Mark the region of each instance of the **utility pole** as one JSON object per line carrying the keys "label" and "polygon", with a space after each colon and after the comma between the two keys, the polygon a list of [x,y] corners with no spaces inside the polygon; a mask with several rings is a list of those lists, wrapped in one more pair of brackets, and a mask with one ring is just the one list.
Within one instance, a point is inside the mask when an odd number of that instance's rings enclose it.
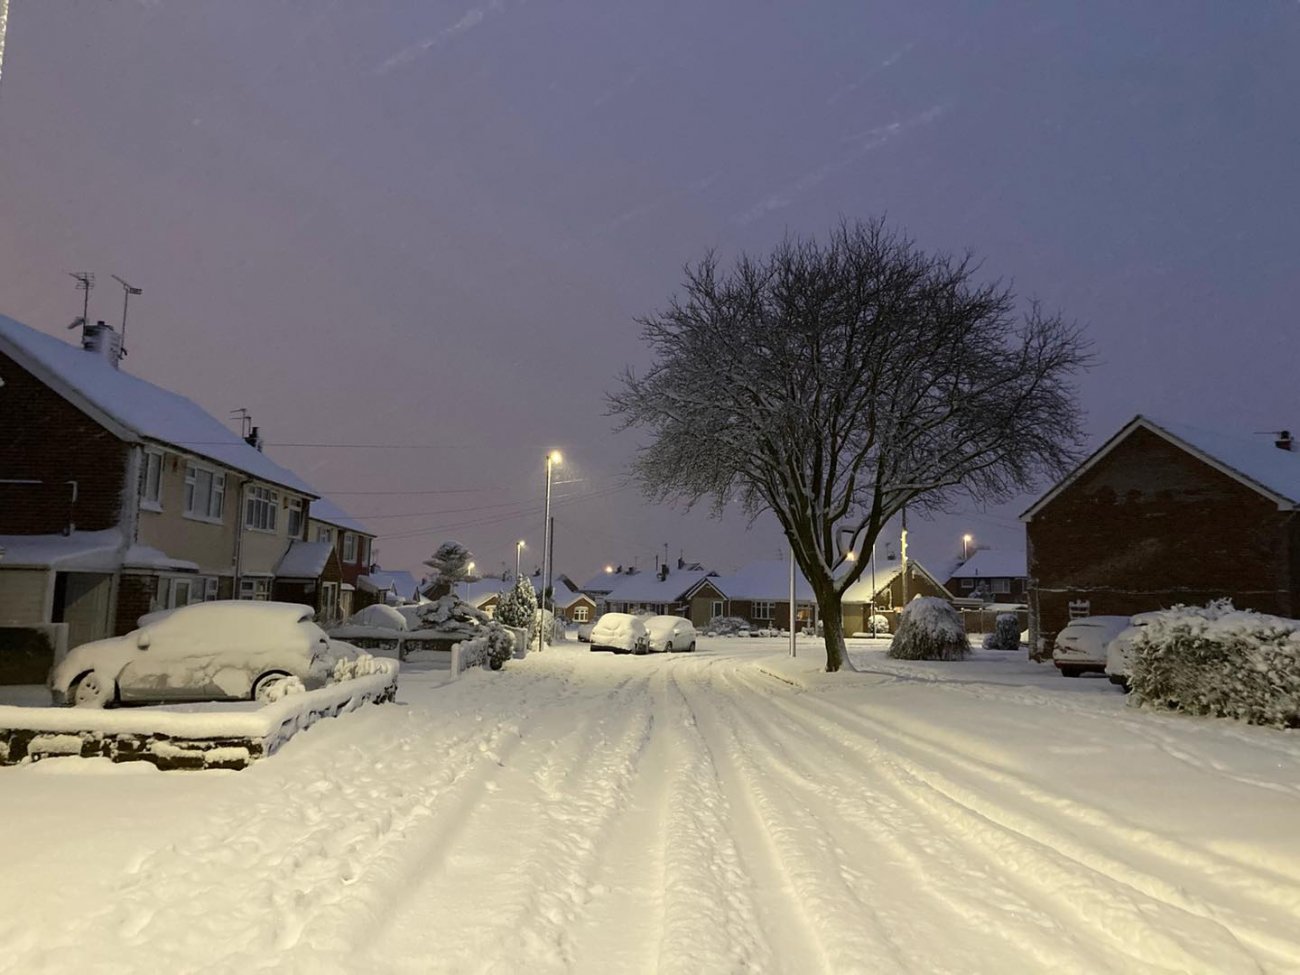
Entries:
{"label": "utility pole", "polygon": [[789,652],[791,657],[796,657],[795,616],[795,598],[796,594],[795,579],[795,556],[792,542],[790,548],[789,571]]}
{"label": "utility pole", "polygon": [[2,75],[6,33],[9,7],[9,0],[0,0],[0,75]]}
{"label": "utility pole", "polygon": [[902,605],[900,609],[906,607],[908,600],[907,555],[907,530],[906,507],[905,504],[902,509],[901,548],[901,599]]}

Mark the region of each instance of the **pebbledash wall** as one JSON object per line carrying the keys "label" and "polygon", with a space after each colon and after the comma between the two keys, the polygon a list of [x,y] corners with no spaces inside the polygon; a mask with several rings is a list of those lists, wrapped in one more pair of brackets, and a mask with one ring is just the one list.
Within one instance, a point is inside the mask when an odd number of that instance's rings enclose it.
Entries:
{"label": "pebbledash wall", "polygon": [[1027,520],[1031,615],[1041,654],[1071,617],[1071,602],[1085,615],[1129,615],[1181,603],[1194,604],[1230,596],[1236,606],[1294,618],[1300,610],[1300,519],[1296,512],[1279,510],[1277,503],[1146,429],[1138,428]]}
{"label": "pebbledash wall", "polygon": [[4,419],[0,427],[0,480],[41,480],[40,485],[0,483],[0,534],[56,534],[66,531],[71,523],[80,532],[114,528],[118,523],[130,447],[0,352],[0,376],[6,387]]}

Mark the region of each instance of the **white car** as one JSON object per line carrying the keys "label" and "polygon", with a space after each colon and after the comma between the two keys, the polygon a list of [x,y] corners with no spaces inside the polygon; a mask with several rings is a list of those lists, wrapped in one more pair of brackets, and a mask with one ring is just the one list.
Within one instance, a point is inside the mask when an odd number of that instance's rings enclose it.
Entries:
{"label": "white car", "polygon": [[596,622],[591,631],[590,641],[592,651],[608,650],[617,653],[633,653],[640,654],[649,652],[649,639],[644,621],[637,617],[622,613],[606,613]]}
{"label": "white car", "polygon": [[314,612],[309,606],[287,603],[225,600],[200,603],[141,618],[144,625],[124,636],[92,642],[73,648],[51,673],[50,686],[54,703],[99,708],[126,703],[246,699],[264,701],[274,699],[273,687],[290,678],[297,678],[309,690],[325,685],[339,657],[353,657],[357,652],[351,645],[332,640],[313,622]]}
{"label": "white car", "polygon": [[681,617],[664,615],[650,617],[644,622],[648,633],[650,649],[654,652],[694,652],[696,648],[696,630],[690,621]]}
{"label": "white car", "polygon": [[1134,659],[1134,643],[1151,618],[1158,613],[1140,613],[1131,618],[1131,625],[1111,640],[1106,650],[1105,672],[1111,682],[1127,689]]}
{"label": "white car", "polygon": [[1106,648],[1111,641],[1130,625],[1130,616],[1091,616],[1070,621],[1056,636],[1053,649],[1053,663],[1065,677],[1075,677],[1088,672],[1104,673],[1106,668]]}

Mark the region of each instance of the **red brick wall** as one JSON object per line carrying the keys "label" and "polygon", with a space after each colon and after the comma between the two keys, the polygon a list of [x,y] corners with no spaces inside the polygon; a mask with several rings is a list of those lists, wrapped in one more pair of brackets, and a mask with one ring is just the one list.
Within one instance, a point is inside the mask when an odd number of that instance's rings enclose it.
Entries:
{"label": "red brick wall", "polygon": [[1239,607],[1293,617],[1297,609],[1297,557],[1300,528],[1293,513],[1280,511],[1275,503],[1147,430],[1139,428],[1035,515],[1027,526],[1032,602],[1041,636],[1049,641],[1068,619],[1071,600],[1089,600],[1091,615],[1122,615],[1227,596]]}
{"label": "red brick wall", "polygon": [[124,573],[119,576],[114,635],[122,635],[136,629],[138,618],[151,611],[153,597],[157,590],[158,576],[154,575]]}
{"label": "red brick wall", "polygon": [[[0,352],[0,415],[5,419],[0,428],[0,478],[41,480],[41,485],[0,485],[0,534],[53,534],[65,530],[71,518],[79,531],[103,530],[117,525],[129,447]],[[72,505],[70,480],[76,480],[78,500]]]}

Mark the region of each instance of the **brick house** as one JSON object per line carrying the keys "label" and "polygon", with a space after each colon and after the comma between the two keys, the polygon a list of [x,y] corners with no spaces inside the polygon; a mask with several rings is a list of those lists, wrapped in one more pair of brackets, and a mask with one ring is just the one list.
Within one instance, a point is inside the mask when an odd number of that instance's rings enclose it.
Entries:
{"label": "brick house", "polygon": [[[790,624],[789,562],[786,558],[754,561],[731,575],[706,579],[691,594],[690,619],[699,627],[718,616],[741,617],[757,628],[788,629]],[[874,602],[877,612],[890,618],[892,627],[899,607],[916,596],[934,596],[952,601],[952,594],[919,562],[909,558],[905,575],[900,563],[892,560],[878,566],[874,575],[869,568],[845,593],[841,604],[844,633],[849,634],[868,630],[870,609]],[[795,622],[800,628],[816,622],[817,612],[813,591],[801,573],[796,569],[795,590]]]}
{"label": "brick house", "polygon": [[1215,433],[1138,415],[1022,515],[1027,531],[1031,644],[1039,657],[1049,654],[1055,634],[1073,617],[1089,615],[1128,615],[1180,603],[1194,604],[1229,596],[1236,606],[1288,617],[1300,615],[1300,454],[1293,452],[1290,435],[1267,438]]}
{"label": "brick house", "polygon": [[1028,575],[1026,554],[1022,551],[1005,551],[989,549],[981,549],[952,571],[944,586],[958,599],[978,598],[985,602],[1016,603],[1026,602],[1028,597]]}
{"label": "brick house", "polygon": [[710,578],[713,574],[703,568],[675,568],[666,564],[652,571],[618,575],[614,584],[604,597],[604,611],[638,614],[647,612],[659,615],[673,615],[688,617],[692,595],[703,580]]}
{"label": "brick house", "polygon": [[[573,588],[570,580],[564,575],[552,582],[554,604],[547,600],[547,608],[552,609],[556,616],[570,623],[582,624],[593,621],[596,616],[596,602],[592,597]],[[514,586],[513,579],[490,577],[458,585],[457,591],[461,598],[490,615],[494,615],[500,594]],[[540,576],[534,576],[529,578],[540,603]]]}
{"label": "brick house", "polygon": [[331,606],[333,612],[320,616],[324,619],[337,617],[345,619],[358,610],[379,600],[381,596],[374,587],[359,583],[361,578],[367,575],[370,570],[374,533],[328,498],[320,497],[311,502],[308,512],[308,528],[307,537],[312,543],[327,545],[333,550],[333,560],[338,566],[337,581],[321,576],[322,592],[337,585],[337,592],[327,592],[324,597],[326,604]]}
{"label": "brick house", "polygon": [[216,598],[270,598],[276,570],[293,542],[305,540],[306,508],[316,495],[311,487],[185,398],[119,370],[117,335],[103,324],[85,327],[80,348],[0,316],[0,489],[0,626],[66,624],[68,646],[131,630],[143,613]]}

